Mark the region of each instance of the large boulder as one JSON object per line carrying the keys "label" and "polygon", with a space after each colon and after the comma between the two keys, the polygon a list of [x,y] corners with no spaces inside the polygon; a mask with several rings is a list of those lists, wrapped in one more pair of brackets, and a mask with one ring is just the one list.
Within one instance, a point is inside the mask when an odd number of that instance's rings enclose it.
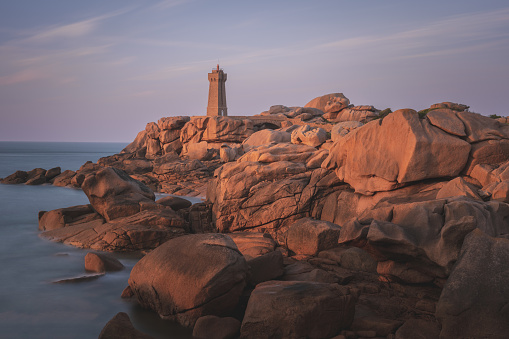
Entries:
{"label": "large boulder", "polygon": [[309,282],[284,281],[269,281],[256,286],[250,297],[242,324],[241,331],[241,338],[329,338],[338,334],[341,330],[349,327],[353,320],[355,311],[356,297],[350,293],[348,288],[333,284]]}
{"label": "large boulder", "polygon": [[229,236],[218,234],[197,234],[184,236],[170,240],[153,251],[142,259],[133,267],[129,280],[129,285],[140,303],[144,307],[153,309],[163,318],[176,320],[183,325],[192,327],[198,318],[206,315],[227,316],[236,306],[246,284],[246,278],[248,271],[247,263]]}
{"label": "large boulder", "polygon": [[347,107],[350,103],[349,99],[344,96],[343,93],[332,93],[315,98],[309,102],[303,107],[315,108],[327,113],[330,112],[338,112]]}
{"label": "large boulder", "polygon": [[256,132],[243,141],[242,146],[245,152],[251,149],[262,145],[266,145],[272,143],[287,143],[291,142],[291,134],[287,132],[267,129],[265,129]]}
{"label": "large boulder", "polygon": [[506,338],[509,331],[509,268],[506,264],[509,260],[509,239],[490,237],[477,228],[466,237],[461,250],[461,254],[441,294],[437,307],[436,315],[442,324],[441,338]]}
{"label": "large boulder", "polygon": [[82,185],[83,190],[89,199],[92,206],[96,211],[108,221],[138,213],[143,210],[152,208],[153,206],[157,206],[154,201],[155,197],[154,193],[146,186],[142,183],[132,178],[123,171],[115,168],[103,168],[97,172],[88,176],[84,181]]}
{"label": "large boulder", "polygon": [[334,169],[340,179],[348,183],[358,192],[365,194],[371,194],[378,191],[387,191],[417,181],[426,179],[457,176],[463,169],[467,162],[471,147],[466,141],[451,135],[432,125],[426,120],[422,120],[414,110],[398,110],[381,120],[373,121],[353,131],[334,145],[325,164],[330,169]]}

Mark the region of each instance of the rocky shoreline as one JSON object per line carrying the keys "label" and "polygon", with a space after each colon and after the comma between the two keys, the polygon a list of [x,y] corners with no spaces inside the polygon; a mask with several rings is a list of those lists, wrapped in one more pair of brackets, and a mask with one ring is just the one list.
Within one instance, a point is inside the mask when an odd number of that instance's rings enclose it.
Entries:
{"label": "rocky shoreline", "polygon": [[[507,313],[509,273],[509,171],[509,124],[468,111],[468,106],[446,102],[422,110],[379,111],[370,106],[353,106],[343,94],[335,93],[313,99],[304,107],[274,106],[259,116],[276,120],[220,117],[169,117],[150,124],[119,154],[84,164],[78,171],[45,170],[19,171],[0,181],[5,184],[49,184],[82,188],[91,204],[39,213],[39,228],[44,238],[98,251],[139,251],[146,254],[133,269],[123,297],[133,297],[144,307],[154,310],[162,317],[193,328],[195,338],[505,338],[509,328]],[[120,313],[104,328],[101,338],[123,337],[128,330],[132,337],[147,337],[129,326],[128,316]],[[155,200],[154,192],[207,198],[203,203],[191,205],[174,196]]]}

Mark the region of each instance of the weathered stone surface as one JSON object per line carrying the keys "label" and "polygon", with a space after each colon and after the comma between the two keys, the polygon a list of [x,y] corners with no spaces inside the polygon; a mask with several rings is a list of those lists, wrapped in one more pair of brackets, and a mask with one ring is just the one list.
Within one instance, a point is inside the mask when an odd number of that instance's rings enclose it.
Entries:
{"label": "weathered stone surface", "polygon": [[[308,216],[315,201],[314,194],[319,191],[326,191],[338,183],[335,174],[322,169],[307,171],[305,165],[297,162],[281,161],[266,163],[248,161],[251,151],[237,162],[226,164],[216,172],[216,178],[209,183],[207,197],[213,204],[213,213],[216,219],[216,227],[222,232],[232,232],[251,229],[261,232],[270,233],[279,244],[286,244],[285,231],[293,221]],[[280,154],[286,158],[301,158],[304,154]],[[281,156],[272,154],[271,156],[277,157]],[[263,153],[263,158],[268,159]]]}
{"label": "weathered stone surface", "polygon": [[284,274],[283,257],[281,251],[273,251],[268,253],[254,258],[247,261],[247,263],[250,269],[250,275],[248,280],[250,284],[254,286],[260,283],[278,278]]}
{"label": "weathered stone surface", "polygon": [[360,317],[355,319],[352,324],[351,329],[357,331],[355,332],[373,331],[375,335],[373,336],[382,337],[386,337],[390,334],[394,332],[403,322],[397,320],[387,319],[379,317],[367,316],[369,317]]}
{"label": "weathered stone surface", "polygon": [[119,271],[124,269],[124,265],[117,259],[109,255],[102,253],[97,253],[89,252],[85,257],[85,269],[88,271],[96,272],[100,273],[112,271]]}
{"label": "weathered stone surface", "polygon": [[316,220],[309,218],[304,218],[297,221],[290,226],[287,233],[287,245],[290,250],[297,254],[316,255],[321,251],[329,249],[337,246],[341,227],[330,222],[326,221]]}
{"label": "weathered stone surface", "polygon": [[154,201],[155,199],[154,193],[147,187],[139,181],[133,179],[123,171],[113,168],[104,168],[86,178],[82,184],[82,188],[94,209],[108,221],[138,213],[143,210],[157,206]]}
{"label": "weathered stone surface", "polygon": [[271,281],[259,284],[251,294],[241,328],[241,338],[328,338],[338,334],[341,330],[349,327],[353,320],[355,309],[356,297],[349,293],[349,289],[335,284],[329,284],[306,282],[293,282]]}
{"label": "weathered stone surface", "polygon": [[430,106],[430,109],[434,110],[435,109],[449,109],[460,112],[463,111],[467,110],[469,107],[469,106],[462,104],[455,103],[451,102],[444,102],[440,103],[434,104]]}
{"label": "weathered stone surface", "polygon": [[283,161],[287,162],[306,163],[311,157],[315,155],[317,150],[314,147],[306,145],[297,145],[285,143],[273,144],[261,146],[246,153],[239,160],[240,163],[245,161],[266,163],[283,162]]}
{"label": "weathered stone surface", "polygon": [[327,137],[325,130],[318,128],[313,128],[308,125],[304,125],[294,130],[291,134],[291,142],[294,144],[304,144],[313,147],[317,147],[324,143]]}
{"label": "weathered stone surface", "polygon": [[209,145],[206,141],[202,141],[197,143],[191,143],[185,144],[183,148],[182,155],[184,155],[190,159],[193,159],[203,161],[209,160],[214,157],[215,153],[212,149],[209,149]]}
{"label": "weathered stone surface", "polygon": [[349,121],[357,121],[365,123],[370,121],[377,117],[378,115],[377,111],[371,106],[354,106],[356,107],[351,107],[341,110],[335,117],[334,121],[338,122]]}
{"label": "weathered stone surface", "polygon": [[240,333],[241,322],[235,318],[229,317],[222,318],[215,316],[211,315],[207,315],[199,318],[196,322],[195,326],[193,330],[193,338],[200,339],[233,339],[238,337]]}
{"label": "weathered stone surface", "polygon": [[147,134],[148,138],[155,139],[159,139],[160,129],[158,126],[155,122],[151,122],[146,124],[145,130]]}
{"label": "weathered stone surface", "polygon": [[40,185],[46,183],[46,170],[42,168],[36,168],[32,170],[27,172],[28,176],[27,177],[27,181],[24,183],[27,185]]}
{"label": "weathered stone surface", "polygon": [[167,144],[172,142],[176,140],[180,140],[180,130],[164,130],[160,132],[159,137],[161,144]]}
{"label": "weathered stone surface", "polygon": [[303,281],[325,283],[338,283],[339,279],[335,275],[324,270],[316,268],[312,265],[307,262],[298,261],[284,267],[284,274],[281,279],[285,281]]}
{"label": "weathered stone surface", "polygon": [[111,319],[104,327],[99,335],[98,339],[118,339],[122,338],[137,339],[151,339],[152,337],[141,332],[134,328],[132,324],[128,315],[124,312],[120,312]]}
{"label": "weathered stone surface", "polygon": [[358,121],[346,121],[335,124],[332,128],[331,133],[331,138],[333,142],[335,142],[339,140],[345,136],[352,131],[364,125],[362,122]]}
{"label": "weathered stone surface", "polygon": [[155,139],[149,138],[146,142],[146,156],[148,159],[152,159],[156,157],[161,154],[162,150],[161,145],[159,139]]}
{"label": "weathered stone surface", "polygon": [[509,140],[505,139],[499,140],[488,140],[479,142],[473,144],[469,159],[467,163],[463,172],[468,175],[470,175],[474,167],[481,164],[498,165],[502,164],[509,160]]}
{"label": "weathered stone surface", "polygon": [[61,169],[60,167],[56,167],[48,170],[47,171],[45,175],[46,181],[49,182],[57,176],[61,174]]}
{"label": "weathered stone surface", "polygon": [[139,132],[133,142],[132,142],[123,149],[121,153],[131,153],[136,152],[144,148],[146,149],[146,143],[148,139],[149,139],[148,134],[145,130]]}
{"label": "weathered stone surface", "polygon": [[331,112],[338,112],[342,109],[348,106],[351,102],[341,93],[332,93],[315,98],[306,104],[304,107],[316,108],[326,113]]}
{"label": "weathered stone surface", "polygon": [[27,182],[28,174],[26,171],[16,171],[16,172],[8,176],[1,181],[2,184],[19,184]]}
{"label": "weathered stone surface", "polygon": [[387,116],[381,121],[373,121],[360,128],[353,131],[334,145],[330,152],[329,157],[323,165],[330,169],[335,169],[338,177],[351,185],[358,192],[365,194],[372,194],[373,192],[390,190],[412,182],[426,179],[457,176],[464,167],[467,161],[471,147],[467,142],[452,136],[433,126],[426,120],[421,120],[416,112],[412,110],[399,110]]}
{"label": "weathered stone surface", "polygon": [[157,123],[158,126],[161,131],[166,130],[177,130],[181,128],[189,121],[190,121],[190,117],[186,116],[175,116],[173,117],[164,117],[159,119]]}
{"label": "weathered stone surface", "polygon": [[329,259],[334,261],[344,268],[351,270],[357,271],[372,272],[376,272],[377,268],[377,263],[365,250],[355,247],[346,248],[342,247],[337,247],[332,249],[327,250],[319,252],[319,257]]}
{"label": "weathered stone surface", "polygon": [[281,131],[266,129],[255,132],[242,142],[242,146],[245,152],[251,149],[262,145],[266,145],[272,143],[291,143],[291,134],[285,131]]}
{"label": "weathered stone surface", "polygon": [[184,236],[170,240],[147,255],[136,264],[132,270],[129,280],[129,284],[141,305],[154,310],[163,318],[176,320],[185,326],[193,326],[198,318],[205,315],[225,316],[234,309],[245,286],[248,267],[244,258],[229,236],[218,234],[197,234]]}
{"label": "weathered stone surface", "polygon": [[466,136],[465,130],[465,126],[461,119],[458,118],[455,111],[448,109],[437,109],[427,113],[426,117],[432,125],[437,127],[450,134],[455,135],[462,137]]}
{"label": "weathered stone surface", "polygon": [[460,256],[442,292],[437,307],[436,315],[442,324],[441,338],[459,338],[463,337],[480,338],[506,338],[509,331],[509,312],[508,308],[509,300],[509,291],[507,287],[509,282],[509,269],[507,265],[509,258],[509,240],[490,237],[480,230],[475,230],[466,237],[462,247]]}
{"label": "weathered stone surface", "polygon": [[477,188],[474,186],[468,183],[461,177],[457,177],[449,182],[438,191],[437,195],[437,199],[447,198],[457,196],[464,196],[472,199],[481,201],[482,200],[477,192]]}
{"label": "weathered stone surface", "polygon": [[238,154],[236,149],[234,149],[229,146],[225,144],[223,145],[222,145],[219,151],[219,155],[222,162],[229,162],[233,161],[237,158]]}
{"label": "weathered stone surface", "polygon": [[228,236],[230,236],[235,243],[239,250],[244,256],[248,260],[267,254],[274,251],[277,244],[276,243],[269,234],[264,233],[246,232],[239,232],[237,233],[229,233]]}
{"label": "weathered stone surface", "polygon": [[422,319],[409,319],[396,331],[395,335],[395,339],[406,339],[410,338],[417,339],[435,339],[439,338],[440,332],[440,325],[436,322],[429,321]]}
{"label": "weathered stone surface", "polygon": [[57,175],[53,180],[53,185],[56,186],[63,186],[61,187],[69,186],[71,185],[71,181],[74,176],[75,176],[76,172],[71,170],[66,170],[59,175]]}
{"label": "weathered stone surface", "polygon": [[82,222],[74,224],[65,224],[64,227],[43,232],[41,236],[50,240],[67,244],[82,248],[90,248],[94,250],[107,251],[134,251],[152,249],[157,247],[168,240],[185,234],[187,226],[186,222],[175,213],[170,208],[158,210],[148,210],[123,218],[118,218],[106,224],[102,218],[87,222]]}
{"label": "weathered stone surface", "polygon": [[[365,211],[363,215],[358,217],[364,224],[354,221],[345,223],[342,227],[339,243],[357,244],[361,246],[368,245],[372,252],[377,254],[379,261],[390,260],[397,262],[405,261],[408,265],[405,269],[391,270],[393,276],[398,272],[406,274],[415,270],[429,277],[446,278],[450,273],[454,264],[458,258],[459,252],[465,236],[474,229],[478,228],[493,236],[502,236],[509,233],[507,221],[509,216],[509,205],[499,202],[482,202],[460,197],[435,200],[421,196],[415,196],[413,201],[407,197],[405,201],[400,198],[382,200],[376,205]],[[404,276],[400,276],[403,281],[408,280]]]}
{"label": "weathered stone surface", "polygon": [[172,196],[168,196],[160,198],[155,202],[157,203],[166,206],[171,207],[172,210],[177,211],[181,209],[183,209],[191,207],[192,203],[188,200],[183,198]]}
{"label": "weathered stone surface", "polygon": [[509,139],[509,125],[502,124],[494,119],[475,113],[467,112],[459,112],[455,115],[464,123],[467,136],[466,140],[471,143],[476,143],[481,141],[492,140]]}
{"label": "weathered stone surface", "polygon": [[192,117],[190,121],[182,128],[180,141],[184,144],[189,143],[197,143],[201,141],[214,142],[222,143],[223,142],[231,142],[240,143],[252,134],[254,133],[252,121],[247,119],[245,120],[238,120],[226,117]]}
{"label": "weathered stone surface", "polygon": [[80,224],[94,222],[99,225],[105,223],[102,217],[92,209],[91,205],[80,205],[71,207],[53,210],[48,212],[44,211],[39,213],[39,230],[44,231],[79,225]]}

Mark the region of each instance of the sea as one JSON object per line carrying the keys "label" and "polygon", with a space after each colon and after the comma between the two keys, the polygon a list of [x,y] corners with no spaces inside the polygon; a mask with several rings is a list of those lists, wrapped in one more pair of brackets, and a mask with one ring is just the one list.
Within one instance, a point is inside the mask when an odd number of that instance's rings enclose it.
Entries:
{"label": "sea", "polygon": [[[85,275],[84,258],[89,251],[58,243],[54,243],[39,237],[38,224],[38,212],[88,203],[87,197],[81,190],[47,185],[36,186],[0,184],[0,339],[51,338],[97,338],[105,324],[119,312],[126,312],[137,329],[156,338],[192,338],[191,332],[173,322],[160,319],[155,312],[141,308],[135,300],[122,299],[120,295],[128,283],[130,271],[139,259],[129,254],[113,253],[126,267],[123,271],[108,273],[94,280],[70,283],[55,283],[55,281]],[[59,166],[64,170],[76,170],[87,161],[96,162],[99,158],[118,153],[125,147],[127,143],[23,142],[0,142],[0,179],[18,170],[29,170],[39,167],[47,169]],[[193,203],[200,199],[190,198]]]}

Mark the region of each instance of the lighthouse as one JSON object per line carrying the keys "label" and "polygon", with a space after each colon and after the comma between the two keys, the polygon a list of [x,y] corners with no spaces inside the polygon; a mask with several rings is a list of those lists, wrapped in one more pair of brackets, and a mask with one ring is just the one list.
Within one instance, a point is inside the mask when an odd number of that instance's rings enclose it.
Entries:
{"label": "lighthouse", "polygon": [[213,69],[211,73],[208,73],[209,87],[209,93],[207,111],[207,116],[227,116],[227,107],[226,100],[225,83],[227,79],[227,74],[223,72],[223,69],[220,69],[219,64],[218,64],[216,69]]}

